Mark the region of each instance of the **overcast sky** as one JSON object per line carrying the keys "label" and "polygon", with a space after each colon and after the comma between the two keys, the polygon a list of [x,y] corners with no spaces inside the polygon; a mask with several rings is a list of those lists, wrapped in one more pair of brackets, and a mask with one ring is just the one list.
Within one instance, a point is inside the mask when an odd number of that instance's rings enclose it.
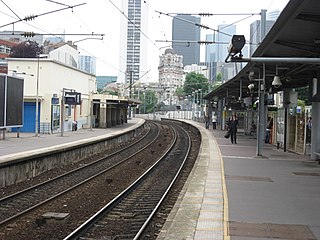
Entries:
{"label": "overcast sky", "polygon": [[[86,4],[74,8],[37,17],[35,20],[26,22],[19,22],[13,25],[0,27],[0,31],[8,30],[31,31],[46,34],[61,34],[65,32],[67,34],[89,34],[93,33],[106,35],[103,40],[98,40],[90,39],[78,42],[79,52],[83,55],[91,55],[97,57],[97,75],[110,75],[117,76],[120,71],[125,71],[125,69],[119,69],[119,57],[120,19],[125,17],[120,12],[121,10],[122,0],[58,0],[51,1],[43,0],[31,0],[27,1],[17,0],[0,0],[0,26],[10,23],[31,15],[38,15],[66,7],[57,3],[57,2],[69,5]],[[141,2],[148,7],[149,18],[148,25],[150,30],[144,33],[149,37],[148,55],[149,69],[151,69],[149,79],[154,79],[158,74],[157,69],[159,60],[159,56],[171,43],[161,43],[160,40],[171,40],[171,30],[172,18],[158,13],[156,11],[167,13],[190,13],[194,14],[201,13],[229,14],[242,13],[260,13],[262,8],[269,11],[278,10],[282,10],[288,2],[288,0],[145,0]],[[215,30],[219,24],[224,23],[229,24],[236,23],[237,27],[237,34],[249,35],[249,24],[259,18],[259,16],[253,16],[243,20],[246,16],[225,15],[202,18],[202,24],[206,25]],[[91,37],[89,36],[70,36],[66,35],[64,39],[75,41]],[[209,31],[202,31],[202,40],[205,40],[205,34],[213,33],[212,29]],[[204,61],[202,50],[201,60]]]}

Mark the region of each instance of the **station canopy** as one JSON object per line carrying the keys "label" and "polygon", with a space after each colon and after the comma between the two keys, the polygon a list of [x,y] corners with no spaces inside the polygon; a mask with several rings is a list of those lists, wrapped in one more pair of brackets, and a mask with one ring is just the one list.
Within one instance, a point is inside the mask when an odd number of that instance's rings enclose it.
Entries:
{"label": "station canopy", "polygon": [[[252,56],[252,58],[289,58],[293,59],[302,58],[315,59],[320,57],[320,4],[319,0],[290,0],[274,24]],[[320,79],[320,62],[312,63],[303,60],[298,62],[248,62],[244,68],[234,77],[203,97],[206,99],[224,98],[225,97],[235,99],[244,98],[252,95],[247,86],[254,82],[249,79],[249,72],[254,73],[253,79],[262,79],[263,65],[265,69],[265,88],[267,92],[270,88],[274,91],[280,91],[285,88],[297,88],[311,85],[313,77]],[[283,86],[276,89],[272,88],[272,82],[277,72],[280,77]],[[256,82],[255,87],[253,92],[257,92],[258,85]]]}

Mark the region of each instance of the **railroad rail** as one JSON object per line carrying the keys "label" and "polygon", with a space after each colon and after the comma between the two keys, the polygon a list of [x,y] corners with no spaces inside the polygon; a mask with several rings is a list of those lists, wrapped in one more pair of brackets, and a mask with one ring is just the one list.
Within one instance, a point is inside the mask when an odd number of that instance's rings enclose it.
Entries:
{"label": "railroad rail", "polygon": [[[29,212],[56,198],[93,179],[121,163],[136,154],[145,149],[155,141],[159,135],[160,127],[153,123],[149,123],[149,130],[147,134],[136,142],[122,148],[104,157],[102,157],[84,166],[78,168],[49,180],[7,196],[0,199],[0,227],[1,227],[11,222]],[[125,158],[123,153],[125,153]]]}
{"label": "railroad rail", "polygon": [[185,163],[191,148],[191,140],[189,134],[181,127],[175,124],[171,123],[175,133],[174,141],[166,152],[139,178],[120,194],[101,209],[89,219],[65,238],[65,240],[76,239],[139,239],[145,229],[151,220],[153,216],[165,198],[178,177]]}

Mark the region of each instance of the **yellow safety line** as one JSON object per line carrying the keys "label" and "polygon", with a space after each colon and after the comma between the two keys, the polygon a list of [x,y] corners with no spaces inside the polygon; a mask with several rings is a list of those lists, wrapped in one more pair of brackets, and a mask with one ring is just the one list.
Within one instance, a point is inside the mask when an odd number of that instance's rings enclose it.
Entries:
{"label": "yellow safety line", "polygon": [[230,240],[229,229],[229,220],[228,203],[227,189],[226,185],[224,168],[224,164],[221,152],[219,147],[217,143],[217,145],[219,154],[221,163],[221,175],[223,192],[224,204],[223,206],[224,210],[224,240]]}

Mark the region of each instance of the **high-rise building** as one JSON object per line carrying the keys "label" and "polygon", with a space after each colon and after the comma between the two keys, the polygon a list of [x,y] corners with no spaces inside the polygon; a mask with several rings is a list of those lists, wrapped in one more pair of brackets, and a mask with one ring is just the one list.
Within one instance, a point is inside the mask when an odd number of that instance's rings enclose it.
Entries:
{"label": "high-rise building", "polygon": [[222,25],[218,25],[218,31],[216,34],[215,38],[216,44],[215,43],[216,49],[215,55],[216,57],[215,61],[218,62],[224,62],[228,54],[228,52],[227,48],[230,42],[231,42],[232,36],[236,34],[236,25],[224,24],[220,24]]}
{"label": "high-rise building", "polygon": [[[250,48],[250,56],[252,56],[252,55],[259,45],[263,39],[261,39],[261,21],[259,20],[257,20],[251,24],[250,25],[250,43],[251,41]],[[266,35],[272,27],[275,22],[276,21],[271,20],[267,20],[266,23]]]}
{"label": "high-rise building", "polygon": [[89,73],[96,74],[96,58],[92,56],[86,56],[80,55],[79,58],[79,69],[85,71]]}
{"label": "high-rise building", "polygon": [[99,92],[100,91],[103,90],[106,85],[112,83],[116,83],[117,81],[117,77],[115,76],[97,76],[96,80],[97,84],[97,88]]}
{"label": "high-rise building", "polygon": [[[209,75],[208,79],[210,83],[213,83],[216,79],[216,45],[214,44],[207,44],[205,47],[205,61],[204,63],[200,63],[200,65],[206,65],[209,71]],[[207,34],[206,37],[206,41],[209,42],[214,42],[215,40],[215,34]]]}
{"label": "high-rise building", "polygon": [[200,41],[200,27],[195,25],[200,24],[200,19],[202,18],[188,15],[182,15],[178,14],[173,18],[172,29],[172,46],[176,53],[183,56],[183,65],[189,65],[197,63],[200,61],[200,44],[196,41]]}
{"label": "high-rise building", "polygon": [[[263,39],[261,39],[261,20],[257,20],[251,24],[250,27],[250,42],[252,43],[250,46],[250,56],[252,56],[252,55],[259,45]],[[276,10],[274,11],[268,12],[266,15],[266,33],[264,34],[267,34],[272,27],[275,22],[279,16],[280,15],[280,11]]]}
{"label": "high-rise building", "polygon": [[120,35],[121,42],[120,47],[120,68],[124,73],[120,73],[118,77],[118,81],[128,83],[132,82],[133,83],[139,80],[143,81],[143,77],[146,77],[145,74],[147,71],[147,38],[145,37],[147,34],[148,16],[146,7],[141,0],[124,0],[122,8],[124,12],[128,19],[122,17],[120,22],[121,26],[120,25],[121,30]]}
{"label": "high-rise building", "polygon": [[267,12],[266,16],[266,20],[269,21],[276,21],[280,14],[280,11],[279,10],[275,10],[273,11]]}
{"label": "high-rise building", "polygon": [[[236,34],[236,26],[228,24],[222,24],[218,26],[218,31],[214,34],[210,34],[206,35],[206,41],[213,41],[216,43],[206,45],[205,54],[206,54],[205,63],[201,63],[201,65],[206,65],[209,71],[209,82],[213,83],[220,78],[219,80],[227,79],[231,77],[234,70],[233,65],[229,64],[225,64],[225,59],[228,54],[227,48],[231,40],[232,36]],[[220,75],[220,77],[217,76]]]}
{"label": "high-rise building", "polygon": [[[215,44],[207,44],[205,47],[205,62],[215,62],[216,58]],[[206,41],[209,42],[214,42],[215,40],[215,35],[213,34],[206,34]]]}

